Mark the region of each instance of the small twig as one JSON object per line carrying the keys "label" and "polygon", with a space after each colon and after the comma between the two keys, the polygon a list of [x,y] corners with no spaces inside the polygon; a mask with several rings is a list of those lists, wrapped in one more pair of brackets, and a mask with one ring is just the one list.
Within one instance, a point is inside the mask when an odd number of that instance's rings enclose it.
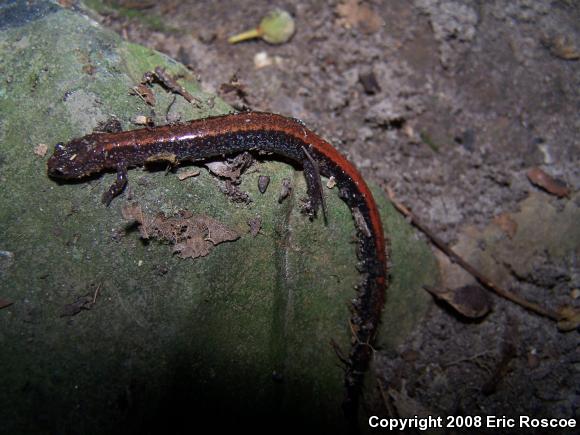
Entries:
{"label": "small twig", "polygon": [[101,284],[100,282],[95,290],[92,302],[92,304],[95,304],[100,290],[102,286],[102,282]]}
{"label": "small twig", "polygon": [[502,288],[481,273],[473,266],[466,261],[456,253],[439,238],[423,225],[412,212],[396,200],[393,190],[387,185],[385,189],[394,207],[402,214],[409,219],[411,223],[426,235],[432,242],[436,246],[452,260],[475,278],[487,289],[508,300],[519,305],[528,310],[555,321],[561,320],[561,316],[550,310],[542,307],[535,303],[528,301],[517,295]]}
{"label": "small twig", "polygon": [[190,103],[194,102],[199,105],[201,102],[187,91],[187,90],[177,83],[176,79],[163,68],[161,67],[156,67],[154,71],[155,76],[158,82],[164,86],[171,91],[182,96]]}
{"label": "small twig", "polygon": [[169,114],[173,106],[176,101],[177,97],[177,95],[174,95],[172,100],[170,104],[168,105],[166,110],[165,117],[167,123],[170,123],[169,118]]}

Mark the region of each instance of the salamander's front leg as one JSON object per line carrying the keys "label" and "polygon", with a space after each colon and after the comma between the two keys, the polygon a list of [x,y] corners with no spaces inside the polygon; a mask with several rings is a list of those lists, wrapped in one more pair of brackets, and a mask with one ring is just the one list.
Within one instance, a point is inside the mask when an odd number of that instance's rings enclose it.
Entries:
{"label": "salamander's front leg", "polygon": [[127,168],[126,166],[119,166],[117,169],[117,176],[116,180],[110,187],[102,196],[102,201],[107,207],[111,203],[112,199],[122,193],[126,186],[128,181]]}

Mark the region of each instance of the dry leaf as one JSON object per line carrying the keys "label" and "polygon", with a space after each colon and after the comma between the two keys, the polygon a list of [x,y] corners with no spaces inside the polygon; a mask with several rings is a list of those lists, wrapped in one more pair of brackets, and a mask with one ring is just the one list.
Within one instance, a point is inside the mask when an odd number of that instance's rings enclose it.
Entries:
{"label": "dry leaf", "polygon": [[346,28],[351,28],[355,27],[366,33],[373,33],[379,30],[384,23],[380,16],[365,4],[361,4],[359,0],[346,0],[336,6],[336,11],[340,18],[338,23]]}
{"label": "dry leaf", "polygon": [[177,175],[179,180],[182,181],[188,178],[197,176],[201,173],[200,172],[199,170],[192,170],[194,169],[178,173],[178,175]]}
{"label": "dry leaf", "polygon": [[212,249],[212,245],[208,241],[204,239],[201,233],[197,233],[192,235],[184,241],[179,243],[176,243],[172,251],[173,253],[177,253],[180,258],[193,258],[202,257],[208,255]]}
{"label": "dry leaf", "polygon": [[580,59],[580,51],[576,47],[569,37],[565,35],[558,35],[552,38],[548,38],[544,40],[544,44],[549,48],[551,54],[562,59],[567,60],[576,60]]}
{"label": "dry leaf", "polygon": [[40,143],[34,148],[34,152],[37,156],[42,157],[44,157],[46,154],[48,150],[48,146],[46,144],[42,143]]}
{"label": "dry leaf", "polygon": [[132,89],[134,93],[142,98],[145,103],[151,106],[155,106],[156,102],[156,98],[151,89],[146,86],[146,85],[142,83],[138,85],[133,87]]}
{"label": "dry leaf", "polygon": [[250,229],[249,231],[252,236],[255,237],[260,233],[262,224],[262,220],[260,216],[257,216],[257,217],[249,219],[248,222]]}
{"label": "dry leaf", "polygon": [[176,78],[174,77],[163,68],[158,66],[154,69],[154,74],[158,82],[174,93],[178,94],[185,98],[189,103],[193,102],[195,99],[187,90],[177,83]]}
{"label": "dry leaf", "polygon": [[136,221],[139,225],[140,236],[145,239],[152,238],[168,242],[174,246],[172,252],[177,253],[180,258],[195,258],[208,255],[215,245],[228,241],[233,241],[240,237],[238,233],[216,220],[205,215],[195,215],[188,211],[182,211],[177,215],[169,218],[162,214],[151,217],[143,213],[139,203],[125,205],[122,210],[123,217],[130,221]]}
{"label": "dry leaf", "polygon": [[536,167],[531,169],[527,172],[527,176],[531,183],[560,198],[565,197],[569,197],[570,191],[563,182],[555,179],[549,175],[539,168]]}
{"label": "dry leaf", "polygon": [[74,316],[84,310],[90,310],[94,304],[93,297],[94,296],[86,295],[85,296],[81,296],[76,299],[73,303],[64,305],[61,315],[60,313],[60,317],[70,317]]}
{"label": "dry leaf", "polygon": [[510,214],[506,213],[502,213],[494,218],[493,222],[511,239],[514,237],[517,231],[518,227],[517,223],[513,220]]}
{"label": "dry leaf", "polygon": [[562,308],[558,312],[560,319],[558,322],[558,330],[566,332],[575,330],[580,327],[580,309],[576,309],[570,306],[566,306]]}
{"label": "dry leaf", "polygon": [[491,310],[491,301],[487,292],[477,285],[468,285],[452,290],[442,290],[433,288],[428,286],[424,286],[425,289],[439,299],[446,302],[459,313],[470,318],[480,318],[486,315]]}
{"label": "dry leaf", "polygon": [[223,161],[206,162],[205,166],[214,174],[220,177],[232,180],[233,181],[237,181],[244,172],[250,167],[253,162],[253,159],[250,153],[245,152],[232,158]]}

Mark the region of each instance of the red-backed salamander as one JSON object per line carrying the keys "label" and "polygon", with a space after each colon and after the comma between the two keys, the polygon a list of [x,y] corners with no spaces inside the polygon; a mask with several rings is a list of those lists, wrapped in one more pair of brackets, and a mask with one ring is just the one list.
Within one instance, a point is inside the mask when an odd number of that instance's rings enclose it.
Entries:
{"label": "red-backed salamander", "polygon": [[113,198],[122,192],[127,183],[127,168],[145,165],[149,161],[166,160],[173,164],[185,161],[193,162],[250,151],[281,156],[302,166],[306,177],[310,212],[314,216],[323,199],[319,174],[335,178],[341,197],[351,209],[359,238],[358,255],[360,263],[358,268],[363,278],[353,303],[351,323],[354,333],[345,379],[346,393],[344,408],[347,417],[356,423],[363,377],[369,363],[373,341],[375,337],[385,299],[387,281],[386,248],[380,216],[372,194],[362,177],[355,167],[332,146],[297,120],[270,113],[246,112],[191,121],[187,123],[111,133],[94,133],[71,141],[65,145],[58,143],[48,163],[48,176],[60,179],[80,179],[106,171],[117,171],[117,180],[102,197],[107,206]]}

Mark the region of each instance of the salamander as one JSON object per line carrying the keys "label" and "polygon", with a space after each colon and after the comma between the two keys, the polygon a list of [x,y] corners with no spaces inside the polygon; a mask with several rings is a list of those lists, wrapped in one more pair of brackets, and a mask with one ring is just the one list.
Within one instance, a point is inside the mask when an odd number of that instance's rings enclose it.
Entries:
{"label": "salamander", "polygon": [[108,205],[127,186],[127,168],[141,166],[151,161],[165,160],[174,165],[184,161],[195,162],[217,157],[223,157],[247,151],[279,156],[302,167],[306,178],[310,212],[314,217],[319,206],[323,205],[323,194],[319,176],[333,176],[339,189],[340,196],[352,212],[358,236],[358,253],[361,281],[353,300],[351,323],[353,332],[352,347],[348,356],[344,382],[346,391],[343,409],[350,421],[356,420],[364,374],[369,364],[372,346],[380,320],[387,284],[386,245],[379,213],[371,191],[356,168],[329,143],[308,129],[300,121],[272,113],[246,112],[195,120],[185,123],[111,133],[94,133],[71,141],[66,144],[58,143],[53,154],[48,161],[48,176],[57,179],[81,179],[107,171],[117,171],[117,181],[103,194],[103,202]]}

